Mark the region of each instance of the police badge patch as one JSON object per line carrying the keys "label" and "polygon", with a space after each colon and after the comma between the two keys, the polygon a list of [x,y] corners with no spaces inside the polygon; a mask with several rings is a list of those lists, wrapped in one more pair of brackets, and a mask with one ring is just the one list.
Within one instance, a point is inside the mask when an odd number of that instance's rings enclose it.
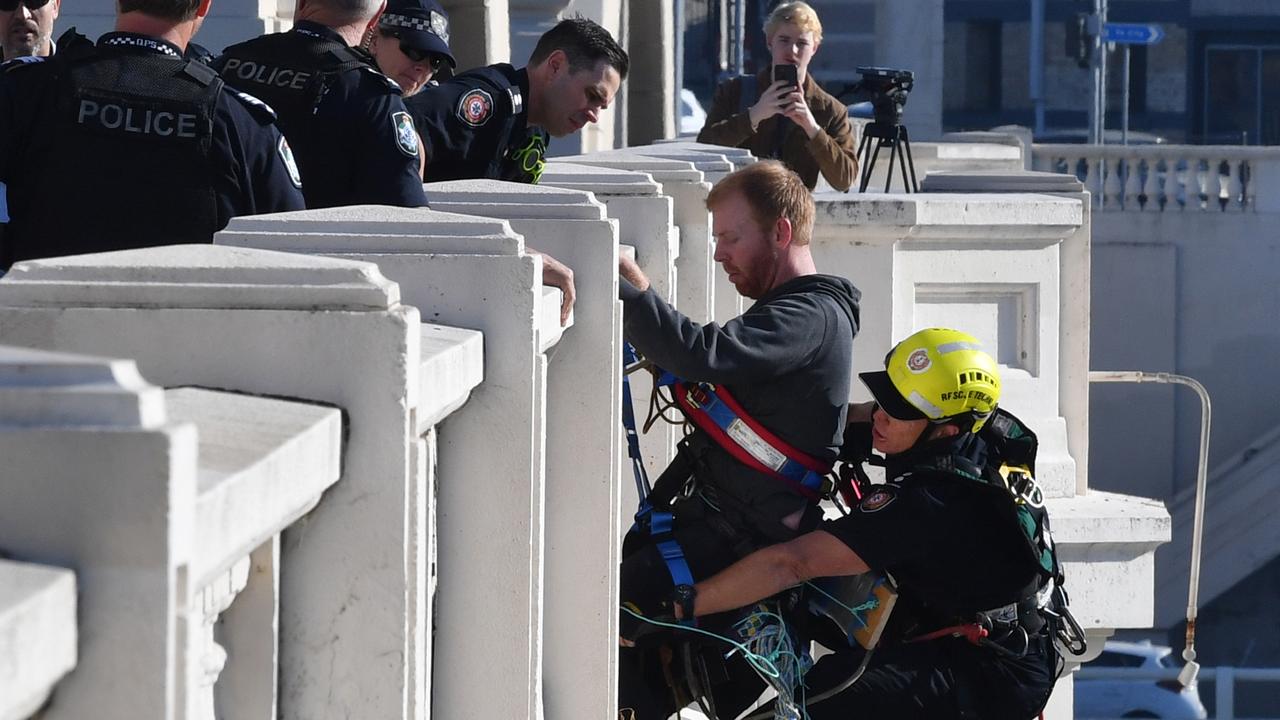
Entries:
{"label": "police badge patch", "polygon": [[896,497],[896,492],[893,488],[885,487],[877,487],[865,498],[861,502],[859,507],[862,512],[869,513],[879,511],[891,503]]}
{"label": "police badge patch", "polygon": [[484,90],[476,88],[464,94],[459,103],[457,114],[462,121],[473,127],[480,127],[491,117],[493,109],[493,100],[491,95]]}
{"label": "police badge patch", "polygon": [[405,154],[411,157],[418,157],[419,139],[411,118],[407,112],[397,112],[392,117],[398,147]]}
{"label": "police badge patch", "polygon": [[286,168],[291,181],[296,188],[302,189],[302,181],[292,150],[284,136],[280,136],[277,148],[278,154]]}
{"label": "police badge patch", "polygon": [[430,23],[432,32],[439,37],[447,44],[450,37],[448,20],[442,13],[432,10],[430,14]]}

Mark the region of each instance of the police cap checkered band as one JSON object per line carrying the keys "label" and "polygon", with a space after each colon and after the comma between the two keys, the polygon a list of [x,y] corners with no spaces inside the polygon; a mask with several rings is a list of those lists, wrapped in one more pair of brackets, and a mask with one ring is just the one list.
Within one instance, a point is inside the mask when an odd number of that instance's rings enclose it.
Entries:
{"label": "police cap checkered band", "polygon": [[[413,30],[428,32],[440,36],[430,20],[422,18],[397,14],[385,13],[381,16],[380,24],[391,27],[400,27]],[[447,32],[441,39],[448,41]]]}

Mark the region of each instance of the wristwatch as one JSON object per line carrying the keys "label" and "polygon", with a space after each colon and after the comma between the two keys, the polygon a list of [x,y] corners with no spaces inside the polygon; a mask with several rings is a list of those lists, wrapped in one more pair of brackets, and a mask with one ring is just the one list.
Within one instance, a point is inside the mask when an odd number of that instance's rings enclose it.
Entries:
{"label": "wristwatch", "polygon": [[695,606],[696,590],[694,586],[689,584],[681,584],[674,587],[672,595],[673,603],[680,609],[681,619],[688,621],[693,619],[695,615]]}

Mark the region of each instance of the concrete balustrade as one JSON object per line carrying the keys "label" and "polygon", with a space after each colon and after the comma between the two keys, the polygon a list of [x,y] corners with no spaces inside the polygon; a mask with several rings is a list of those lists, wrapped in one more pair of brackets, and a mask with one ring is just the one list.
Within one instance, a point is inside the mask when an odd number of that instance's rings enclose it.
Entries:
{"label": "concrete balustrade", "polygon": [[432,619],[419,633],[435,627],[431,682],[415,686],[415,693],[431,688],[432,713],[445,718],[541,717],[542,699],[545,500],[547,357],[542,353],[560,339],[559,292],[541,287],[542,258],[525,252],[523,240],[506,221],[416,209],[362,206],[238,218],[214,238],[218,245],[259,247],[376,263],[381,275],[396,281],[404,301],[431,322],[482,331],[486,339],[484,378],[464,407],[453,413],[439,431],[439,482],[435,485],[438,520],[438,591]]}
{"label": "concrete balustrade", "polygon": [[0,720],[24,720],[43,705],[57,682],[75,666],[77,657],[76,586],[74,573],[66,569],[28,563],[0,560],[0,639],[0,699]]}
{"label": "concrete balustrade", "polygon": [[427,189],[434,210],[504,219],[533,246],[573,268],[576,296],[573,327],[556,346],[555,355],[547,370],[545,535],[544,654],[544,702],[548,717],[609,717],[616,706],[615,684],[599,680],[617,675],[617,569],[620,558],[619,490],[623,485],[620,462],[621,380],[621,304],[618,297],[618,222],[605,217],[605,206],[584,191],[484,180],[429,183]]}
{"label": "concrete balustrade", "polygon": [[[134,359],[148,381],[169,387],[198,386],[225,391],[160,391],[114,360],[90,365],[93,381],[114,388],[110,396],[136,396],[124,419],[69,422],[67,428],[0,434],[7,463],[0,513],[0,544],[17,556],[75,567],[81,589],[80,664],[56,692],[51,717],[149,718],[213,717],[209,689],[223,651],[231,659],[213,694],[217,701],[264,712],[277,702],[280,717],[311,718],[343,713],[384,717],[421,717],[426,682],[423,603],[426,557],[416,539],[425,533],[426,478],[414,428],[419,398],[420,325],[418,311],[400,304],[398,288],[367,264],[212,246],[180,246],[20,263],[0,283],[0,343]],[[347,422],[341,481],[328,490],[325,500],[277,541],[274,536],[311,506],[337,473],[337,409],[225,394],[234,391],[340,406]],[[223,635],[222,650],[210,644],[208,629],[224,606],[223,621],[241,629]],[[242,585],[247,604],[228,603]],[[278,636],[279,682],[271,657]],[[82,387],[90,380],[74,377],[65,384]],[[237,655],[254,659],[238,670]],[[64,407],[65,392],[49,405]]]}
{"label": "concrete balustrade", "polygon": [[1268,191],[1280,180],[1280,150],[1266,147],[1162,145],[1107,145],[1035,144],[1033,148],[1033,169],[1070,174],[1079,177],[1093,195],[1095,206],[1106,212],[1152,213],[1237,213],[1276,212],[1280,207],[1276,194]]}

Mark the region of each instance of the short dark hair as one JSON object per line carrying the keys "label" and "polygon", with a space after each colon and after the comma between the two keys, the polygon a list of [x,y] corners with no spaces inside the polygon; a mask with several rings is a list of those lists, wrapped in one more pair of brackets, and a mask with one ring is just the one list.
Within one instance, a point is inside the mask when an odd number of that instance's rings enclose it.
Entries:
{"label": "short dark hair", "polygon": [[618,72],[621,79],[626,79],[629,67],[629,58],[627,53],[604,27],[585,17],[576,16],[563,20],[541,36],[529,60],[529,65],[538,65],[557,49],[563,51],[567,57],[571,70],[575,72],[593,69],[599,62],[604,61]]}
{"label": "short dark hair", "polygon": [[202,0],[119,0],[119,13],[137,12],[152,17],[175,22],[184,22],[194,19]]}

